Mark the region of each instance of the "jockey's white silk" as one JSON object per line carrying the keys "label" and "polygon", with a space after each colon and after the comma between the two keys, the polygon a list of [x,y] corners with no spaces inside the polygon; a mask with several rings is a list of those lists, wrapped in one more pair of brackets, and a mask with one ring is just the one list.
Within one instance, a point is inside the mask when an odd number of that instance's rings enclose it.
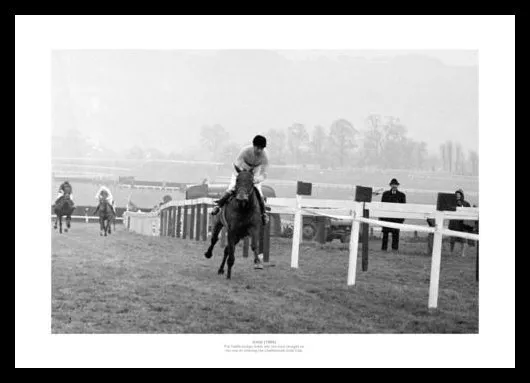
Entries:
{"label": "jockey's white silk", "polygon": [[[254,175],[254,183],[260,194],[263,198],[261,184],[267,177],[267,172],[269,164],[267,151],[264,149],[259,156],[256,156],[253,145],[248,145],[243,148],[238,155],[234,163],[238,168],[250,171],[252,171]],[[233,191],[235,188],[237,174],[236,170],[232,174],[229,186],[228,185],[227,191]]]}
{"label": "jockey's white silk", "polygon": [[264,149],[259,156],[256,156],[253,145],[249,145],[244,147],[240,152],[235,160],[234,164],[241,169],[254,171],[255,176],[260,175],[266,178],[267,171],[269,163],[268,156],[266,149]]}
{"label": "jockey's white silk", "polygon": [[112,194],[110,190],[105,186],[101,186],[97,192],[95,198],[99,200],[100,195],[102,191],[106,191],[108,195],[109,196],[105,199],[112,205],[114,205],[114,202]]}
{"label": "jockey's white silk", "polygon": [[[55,199],[57,199],[63,196],[64,194],[65,193],[61,190],[60,189],[57,195],[57,198]],[[74,197],[73,194],[70,194],[70,198],[72,201],[72,202],[74,201]]]}

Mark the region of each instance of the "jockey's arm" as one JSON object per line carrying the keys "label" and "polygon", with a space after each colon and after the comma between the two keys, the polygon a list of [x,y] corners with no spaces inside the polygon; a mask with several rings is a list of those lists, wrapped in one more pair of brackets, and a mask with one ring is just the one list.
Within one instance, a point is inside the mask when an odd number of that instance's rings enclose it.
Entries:
{"label": "jockey's arm", "polygon": [[268,174],[267,175],[267,170],[268,166],[266,165],[260,165],[254,169],[254,183],[260,183],[264,182],[267,178]]}
{"label": "jockey's arm", "polygon": [[234,162],[234,165],[240,169],[244,169],[246,168],[245,159],[246,151],[244,147],[240,152],[236,158]]}
{"label": "jockey's arm", "polygon": [[100,194],[103,189],[104,188],[100,187],[97,192],[95,196],[96,199],[99,199],[100,198]]}
{"label": "jockey's arm", "polygon": [[264,157],[262,161],[261,165],[257,166],[254,171],[254,182],[257,183],[261,183],[263,182],[267,179],[268,175],[268,170],[269,164],[268,157],[266,152],[263,152]]}

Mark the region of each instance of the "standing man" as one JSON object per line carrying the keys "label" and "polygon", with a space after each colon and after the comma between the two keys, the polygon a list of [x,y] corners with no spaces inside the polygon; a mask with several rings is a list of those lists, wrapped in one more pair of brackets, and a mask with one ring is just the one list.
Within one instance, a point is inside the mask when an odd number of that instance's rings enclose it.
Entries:
{"label": "standing man", "polygon": [[[465,224],[463,220],[450,220],[448,226],[449,230],[459,231],[466,232],[472,232],[474,228]],[[450,250],[453,255],[456,242],[461,243],[461,256],[464,257],[466,256],[466,249],[468,242],[468,240],[462,238],[450,236]],[[458,207],[469,207],[471,206],[469,202],[465,200],[464,193],[462,189],[458,189],[455,193]]]}
{"label": "standing man", "polygon": [[[382,196],[381,202],[398,203],[406,203],[406,195],[398,190],[399,182],[395,178],[390,181],[390,185],[391,189],[384,192]],[[386,252],[388,245],[388,241],[389,233],[393,234],[392,235],[392,250],[397,251],[399,246],[399,239],[400,231],[399,229],[395,229],[383,227],[382,230],[383,235],[382,244],[382,250]],[[380,218],[381,221],[384,221],[398,223],[403,223],[405,220],[401,218]]]}
{"label": "standing man", "polygon": [[[254,137],[251,145],[243,147],[236,159],[234,165],[241,169],[253,172],[254,178],[254,185],[258,192],[259,193],[258,198],[260,206],[263,225],[268,222],[268,217],[265,211],[265,208],[261,183],[267,178],[267,174],[269,163],[268,156],[266,150],[267,142],[266,138],[260,135]],[[218,201],[211,214],[214,215],[218,214],[220,210],[228,201],[234,192],[235,190],[237,175],[235,169],[232,174],[230,183],[225,193]]]}

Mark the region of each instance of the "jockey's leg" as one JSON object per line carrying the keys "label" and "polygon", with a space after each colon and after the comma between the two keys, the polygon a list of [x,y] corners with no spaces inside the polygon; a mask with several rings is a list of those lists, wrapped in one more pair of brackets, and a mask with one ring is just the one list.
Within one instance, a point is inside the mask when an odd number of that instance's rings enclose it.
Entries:
{"label": "jockey's leg", "polygon": [[54,201],[54,206],[56,206],[59,202],[61,199],[63,195],[64,194],[59,193],[56,198],[55,203]]}
{"label": "jockey's leg", "polygon": [[217,204],[213,209],[211,213],[213,215],[215,215],[219,213],[221,208],[225,205],[233,194],[235,190],[236,181],[237,175],[233,172],[230,183],[227,189],[224,194],[216,203]]}
{"label": "jockey's leg", "polygon": [[112,211],[114,216],[116,216],[116,210],[115,212],[114,202],[112,198],[109,198],[108,201],[110,205],[110,207]]}
{"label": "jockey's leg", "polygon": [[268,217],[266,213],[265,206],[265,204],[262,190],[261,185],[262,184],[258,183],[254,185],[255,188],[258,192],[258,200],[260,207],[260,209],[262,220],[263,225],[266,225],[268,222]]}

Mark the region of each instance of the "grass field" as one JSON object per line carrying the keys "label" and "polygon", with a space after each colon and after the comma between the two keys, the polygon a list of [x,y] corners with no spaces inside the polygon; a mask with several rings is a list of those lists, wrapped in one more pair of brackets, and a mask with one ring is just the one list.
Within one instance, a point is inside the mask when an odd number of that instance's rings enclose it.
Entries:
{"label": "grass field", "polygon": [[271,265],[260,271],[252,269],[252,257],[244,259],[238,249],[231,282],[217,274],[221,252],[218,246],[211,260],[203,258],[207,243],[165,238],[146,237],[127,232],[120,224],[117,232],[106,238],[99,236],[97,225],[74,223],[70,232],[62,235],[52,231],[52,333],[133,333],[137,334],[224,333],[258,333],[281,334],[314,333],[478,333],[478,285],[475,279],[475,250],[471,247],[466,258],[444,254],[441,273],[439,310],[427,309],[430,267],[425,242],[402,241],[399,255],[379,252],[380,242],[371,242],[370,269],[366,274],[359,271],[356,287],[346,287],[348,251],[339,244],[318,245],[310,243],[302,245],[300,252],[300,267],[297,271],[290,268],[291,241],[287,239],[273,239],[271,245]]}

